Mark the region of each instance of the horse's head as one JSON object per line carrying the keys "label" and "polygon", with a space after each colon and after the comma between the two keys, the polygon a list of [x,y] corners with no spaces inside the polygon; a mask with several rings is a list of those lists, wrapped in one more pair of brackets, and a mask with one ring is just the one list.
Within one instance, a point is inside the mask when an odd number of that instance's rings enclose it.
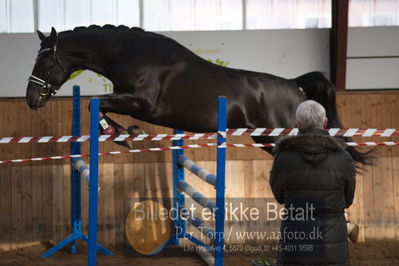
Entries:
{"label": "horse's head", "polygon": [[38,30],[38,35],[41,40],[41,47],[37,56],[35,65],[33,69],[32,74],[29,78],[29,82],[27,87],[26,98],[28,104],[30,108],[35,109],[43,107],[48,99],[55,94],[62,84],[67,80],[69,76],[65,67],[65,63],[62,63],[60,51],[57,50],[58,38],[56,30],[53,27],[49,38],[39,31]]}

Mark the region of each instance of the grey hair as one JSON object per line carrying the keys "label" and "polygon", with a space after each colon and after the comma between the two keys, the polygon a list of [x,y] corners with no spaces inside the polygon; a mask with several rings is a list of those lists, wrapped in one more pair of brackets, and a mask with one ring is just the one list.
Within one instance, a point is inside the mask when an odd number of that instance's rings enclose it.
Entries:
{"label": "grey hair", "polygon": [[298,105],[296,113],[296,119],[301,125],[303,130],[304,129],[319,128],[323,128],[324,122],[326,118],[326,114],[325,109],[321,104],[313,100],[307,100]]}

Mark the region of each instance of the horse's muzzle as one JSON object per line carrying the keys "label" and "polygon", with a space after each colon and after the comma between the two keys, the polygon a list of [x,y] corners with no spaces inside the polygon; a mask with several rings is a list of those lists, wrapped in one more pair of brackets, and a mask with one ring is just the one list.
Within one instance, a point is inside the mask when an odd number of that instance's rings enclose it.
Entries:
{"label": "horse's muzzle", "polygon": [[31,109],[36,110],[41,107],[45,106],[46,101],[45,100],[42,96],[38,96],[36,100],[32,99],[32,97],[26,97],[26,100],[28,105]]}
{"label": "horse's muzzle", "polygon": [[35,110],[36,109],[38,108],[36,107],[32,104],[31,98],[27,97],[26,98],[27,103],[30,108]]}

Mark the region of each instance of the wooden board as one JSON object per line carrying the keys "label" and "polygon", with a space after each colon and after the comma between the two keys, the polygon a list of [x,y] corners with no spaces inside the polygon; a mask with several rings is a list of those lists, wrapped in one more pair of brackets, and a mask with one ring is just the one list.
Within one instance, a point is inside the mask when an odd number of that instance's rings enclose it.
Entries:
{"label": "wooden board", "polygon": [[[0,217],[0,250],[11,250],[13,241],[12,238],[12,227],[13,223],[12,218],[12,186],[11,165],[5,166],[0,166],[0,211],[2,214]],[[5,102],[0,102],[0,125],[7,125],[8,119],[5,114],[9,107],[9,105]],[[10,152],[8,146],[4,145],[0,145],[0,156],[2,157],[3,154],[9,154]],[[0,127],[0,135],[3,136],[10,133],[6,127]],[[3,159],[7,159],[5,156]]]}

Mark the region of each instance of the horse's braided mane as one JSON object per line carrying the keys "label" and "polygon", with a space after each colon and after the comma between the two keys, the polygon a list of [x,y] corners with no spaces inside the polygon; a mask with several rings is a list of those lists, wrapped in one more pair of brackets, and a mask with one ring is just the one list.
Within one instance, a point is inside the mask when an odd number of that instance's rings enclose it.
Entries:
{"label": "horse's braided mane", "polygon": [[122,25],[116,26],[107,24],[103,26],[93,25],[86,27],[80,26],[82,27],[76,27],[72,30],[65,31],[63,32],[64,34],[73,33],[77,33],[89,31],[96,31],[101,32],[99,31],[105,32],[110,31],[115,32],[115,31],[126,34],[130,34],[145,33],[147,34],[160,35],[155,33],[146,31],[140,28],[136,27],[132,27],[130,28],[126,26]]}

